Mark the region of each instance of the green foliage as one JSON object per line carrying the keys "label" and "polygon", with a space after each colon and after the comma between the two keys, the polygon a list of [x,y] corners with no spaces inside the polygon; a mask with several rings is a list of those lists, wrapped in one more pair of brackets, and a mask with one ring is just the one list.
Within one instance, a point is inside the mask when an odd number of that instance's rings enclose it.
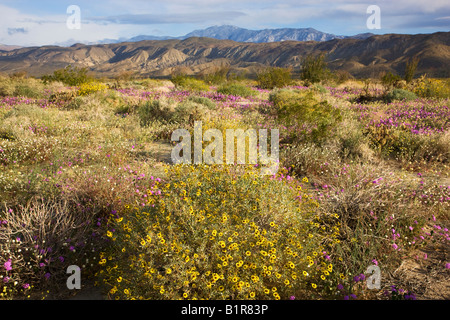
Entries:
{"label": "green foliage", "polygon": [[174,75],[171,79],[172,83],[177,87],[175,88],[186,90],[197,92],[202,91],[209,91],[209,87],[204,81],[190,77],[186,75]]}
{"label": "green foliage", "polygon": [[213,85],[218,85],[222,84],[228,80],[228,74],[230,70],[228,66],[224,67],[222,67],[215,71],[210,73],[205,74],[201,76],[203,81],[208,84]]}
{"label": "green foliage", "polygon": [[414,93],[410,91],[402,89],[393,89],[392,91],[388,92],[385,96],[385,101],[389,103],[395,101],[399,101],[401,100],[408,101],[417,99],[417,95]]}
{"label": "green foliage", "polygon": [[307,85],[318,83],[327,79],[330,77],[330,72],[327,67],[325,59],[326,58],[324,54],[320,54],[316,55],[310,54],[303,58],[301,62],[300,77]]}
{"label": "green foliage", "polygon": [[299,142],[311,141],[320,144],[323,139],[332,135],[333,130],[342,118],[339,109],[334,107],[326,101],[320,101],[311,91],[303,92],[291,90],[280,90],[270,95],[269,100],[273,102],[279,122],[289,128],[292,132],[291,137]]}
{"label": "green foliage", "polygon": [[15,86],[10,79],[6,78],[0,78],[0,96],[13,96],[15,91]]}
{"label": "green foliage", "polygon": [[227,84],[222,86],[217,89],[217,92],[220,93],[227,95],[239,96],[243,97],[247,97],[255,95],[255,91],[243,85],[242,85],[235,83],[230,83],[232,84]]}
{"label": "green foliage", "polygon": [[405,68],[405,72],[404,79],[407,83],[410,83],[413,79],[416,72],[419,61],[419,59],[418,57],[414,57],[406,62]]}
{"label": "green foliage", "polygon": [[193,126],[195,121],[205,120],[209,113],[209,109],[203,104],[198,103],[188,100],[186,100],[175,107],[174,111],[171,115],[171,121],[182,124],[188,123],[189,125]]}
{"label": "green foliage", "polygon": [[167,102],[159,100],[150,100],[139,107],[138,112],[139,117],[141,126],[145,127],[149,125],[152,121],[156,120],[161,121],[166,123],[171,121],[172,117],[173,108]]}
{"label": "green foliage", "polygon": [[396,75],[395,76],[392,72],[388,72],[381,77],[381,82],[384,88],[385,93],[386,92],[390,91],[394,88],[398,87],[398,85],[402,79],[400,76]]}
{"label": "green foliage", "polygon": [[74,67],[69,65],[63,69],[59,69],[54,71],[53,75],[43,75],[42,80],[46,83],[54,81],[59,81],[69,86],[78,86],[85,83],[92,81],[92,78],[87,75],[88,70],[86,67],[82,68],[78,67]]}
{"label": "green foliage", "polygon": [[[340,229],[328,228],[315,213],[316,204],[298,182],[279,179],[261,178],[255,168],[236,168],[228,166],[173,166],[169,171],[170,181],[155,184],[149,193],[147,205],[143,207],[126,206],[117,216],[111,216],[106,235],[113,240],[105,252],[100,253],[99,260],[103,270],[100,276],[113,298],[126,299],[232,299],[287,299],[294,295],[297,299],[318,297],[329,292],[334,274],[332,264],[321,254],[324,242],[331,246]],[[300,193],[303,201],[297,201]]]}
{"label": "green foliage", "polygon": [[210,99],[206,97],[191,95],[187,100],[206,106],[207,108],[212,110],[216,108],[216,104]]}
{"label": "green foliage", "polygon": [[291,74],[291,70],[289,69],[276,67],[272,67],[265,70],[257,75],[257,86],[262,89],[267,89],[282,88],[291,84],[292,83]]}

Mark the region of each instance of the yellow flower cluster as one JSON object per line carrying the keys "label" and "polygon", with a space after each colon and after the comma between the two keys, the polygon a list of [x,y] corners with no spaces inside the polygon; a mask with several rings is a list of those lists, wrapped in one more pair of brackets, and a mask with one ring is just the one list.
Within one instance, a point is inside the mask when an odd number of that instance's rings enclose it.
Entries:
{"label": "yellow flower cluster", "polygon": [[80,96],[85,96],[99,91],[103,91],[107,89],[107,87],[105,84],[97,82],[87,82],[89,83],[84,83],[79,86],[77,93]]}
{"label": "yellow flower cluster", "polygon": [[[127,207],[121,214],[121,218],[110,217],[111,230],[107,236],[115,240],[110,248],[99,257],[103,270],[99,273],[105,284],[111,285],[110,295],[125,299],[135,298],[152,299],[285,299],[292,295],[303,296],[308,288],[322,289],[316,283],[328,281],[327,277],[332,273],[332,268],[321,253],[324,249],[323,243],[328,242],[336,235],[337,231],[319,222],[320,218],[316,215],[317,203],[300,188],[295,187],[298,181],[260,176],[258,171],[251,166],[234,167],[220,166],[193,166],[179,165],[168,169],[169,183],[156,183],[148,193],[147,207]],[[126,288],[130,294],[123,293]]]}

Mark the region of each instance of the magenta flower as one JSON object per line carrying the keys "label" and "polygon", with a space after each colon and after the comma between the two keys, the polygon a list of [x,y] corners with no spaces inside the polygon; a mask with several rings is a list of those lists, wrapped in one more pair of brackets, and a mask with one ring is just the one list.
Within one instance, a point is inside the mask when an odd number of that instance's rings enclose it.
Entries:
{"label": "magenta flower", "polygon": [[398,249],[398,245],[396,245],[395,242],[392,246],[396,251]]}
{"label": "magenta flower", "polygon": [[446,266],[445,264],[446,269],[450,269],[450,263],[446,263]]}
{"label": "magenta flower", "polygon": [[7,271],[8,271],[12,270],[11,263],[11,259],[8,260],[8,261],[4,263],[4,267],[6,270]]}

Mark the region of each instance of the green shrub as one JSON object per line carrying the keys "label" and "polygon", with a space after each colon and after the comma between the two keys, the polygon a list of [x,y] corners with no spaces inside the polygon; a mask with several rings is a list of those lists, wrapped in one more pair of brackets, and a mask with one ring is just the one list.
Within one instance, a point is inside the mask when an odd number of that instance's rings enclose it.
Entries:
{"label": "green shrub", "polygon": [[222,86],[217,89],[217,92],[220,93],[227,95],[239,96],[243,97],[247,97],[255,95],[255,92],[251,89],[245,86],[235,83],[231,84],[229,84]]}
{"label": "green shrub", "polygon": [[413,79],[416,72],[419,61],[419,59],[418,57],[414,57],[406,62],[405,67],[405,71],[404,80],[408,83],[410,83]]}
{"label": "green shrub", "polygon": [[384,88],[384,91],[387,92],[391,91],[393,89],[398,87],[400,85],[398,85],[402,80],[402,78],[400,76],[396,75],[391,72],[388,72],[381,77],[381,82]]}
{"label": "green shrub", "polygon": [[205,106],[209,109],[212,110],[216,108],[216,104],[210,99],[206,97],[204,97],[192,95],[186,100],[191,101]]}
{"label": "green shrub", "polygon": [[388,92],[385,96],[385,101],[389,103],[396,101],[403,100],[408,101],[417,99],[417,98],[416,94],[410,91],[402,89],[393,89],[392,91]]}
{"label": "green shrub", "polygon": [[171,78],[172,83],[176,86],[177,89],[181,89],[186,90],[197,92],[202,91],[209,91],[209,87],[204,81],[191,77],[184,75],[176,75]]}
{"label": "green shrub", "polygon": [[257,75],[257,86],[262,89],[267,89],[282,88],[291,84],[292,83],[291,74],[291,70],[289,69],[276,67],[272,67],[265,70]]}
{"label": "green shrub", "polygon": [[14,92],[14,96],[20,96],[29,98],[33,98],[37,99],[42,97],[42,92],[41,88],[37,88],[29,85],[27,84],[18,84],[15,88]]}
{"label": "green shrub", "polygon": [[316,298],[330,293],[333,282],[333,265],[322,253],[325,244],[332,247],[339,229],[328,228],[315,214],[316,204],[301,187],[300,182],[284,178],[261,177],[256,169],[230,166],[173,166],[168,173],[170,177],[168,182],[155,183],[148,192],[148,202],[145,207],[127,206],[116,216],[111,215],[106,236],[112,240],[111,245],[98,256],[102,270],[98,274],[114,299],[210,299],[214,300],[231,299],[289,299],[292,295],[299,299]]}
{"label": "green shrub", "polygon": [[310,91],[304,92],[283,89],[271,94],[269,100],[273,102],[279,122],[288,127],[290,139],[302,142],[311,141],[320,144],[324,138],[332,135],[335,127],[342,118],[339,109],[334,107],[326,101],[321,101],[315,97],[314,93]]}
{"label": "green shrub", "polygon": [[0,77],[0,96],[13,96],[15,91],[15,86],[9,78],[6,78]]}
{"label": "green shrub", "polygon": [[141,126],[145,126],[149,125],[152,121],[156,120],[161,121],[165,123],[172,121],[173,108],[169,102],[161,100],[150,100],[146,102],[146,103],[139,107],[138,112],[139,117]]}
{"label": "green shrub", "polygon": [[83,105],[84,101],[85,100],[81,97],[74,97],[74,98],[70,100],[65,104],[63,105],[63,109],[66,110],[78,110]]}
{"label": "green shrub", "polygon": [[88,83],[88,82],[92,81],[92,78],[88,76],[87,71],[88,73],[88,68],[71,67],[73,66],[69,65],[63,69],[59,69],[54,71],[52,75],[43,75],[42,80],[46,83],[55,81],[59,81],[69,86],[78,86],[84,83]]}
{"label": "green shrub", "polygon": [[327,79],[330,77],[330,72],[327,68],[325,59],[325,55],[323,54],[314,55],[310,54],[303,58],[301,62],[300,77],[305,83],[308,86],[315,83],[318,83]]}
{"label": "green shrub", "polygon": [[205,105],[191,101],[187,100],[182,102],[176,106],[172,115],[171,116],[172,121],[182,124],[187,123],[193,126],[195,121],[205,120],[209,113],[209,109]]}

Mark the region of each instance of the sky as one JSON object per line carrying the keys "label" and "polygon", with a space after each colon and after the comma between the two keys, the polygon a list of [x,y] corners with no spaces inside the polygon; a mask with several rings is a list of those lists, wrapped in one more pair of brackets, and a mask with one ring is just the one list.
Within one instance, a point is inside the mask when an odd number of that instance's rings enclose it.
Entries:
{"label": "sky", "polygon": [[[58,45],[70,45],[74,43],[93,43],[106,39],[125,39],[140,35],[171,36],[181,36],[195,30],[217,25],[231,25],[254,30],[284,28],[304,28],[311,27],[323,32],[339,35],[354,35],[360,33],[371,32],[377,34],[399,33],[406,34],[429,33],[440,31],[450,31],[450,0],[370,0],[366,1],[348,0],[288,0],[284,1],[268,0],[168,0],[164,1],[142,0],[113,1],[99,0],[63,0],[57,1],[39,0],[0,0],[0,44],[27,46]],[[366,11],[371,4],[379,7],[379,17],[375,11]],[[368,26],[368,19],[376,28],[371,30]]]}

